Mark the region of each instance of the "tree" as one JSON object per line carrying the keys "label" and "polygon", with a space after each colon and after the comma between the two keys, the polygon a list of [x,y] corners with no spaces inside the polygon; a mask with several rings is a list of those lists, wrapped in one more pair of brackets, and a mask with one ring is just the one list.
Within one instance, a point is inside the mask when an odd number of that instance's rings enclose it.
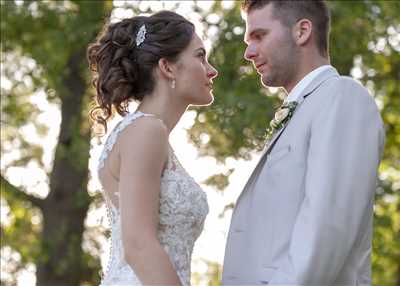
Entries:
{"label": "tree", "polygon": [[[93,236],[104,236],[103,229],[88,229],[84,222],[90,207],[97,208],[97,197],[88,192],[88,164],[90,145],[90,132],[87,117],[89,101],[93,91],[90,87],[84,50],[108,19],[114,8],[110,1],[31,1],[15,2],[1,0],[1,61],[2,81],[7,77],[8,83],[1,86],[1,156],[1,205],[9,208],[9,221],[1,224],[2,250],[17,254],[21,259],[11,260],[9,270],[17,272],[31,264],[37,267],[37,285],[96,285],[99,281],[99,257],[95,250],[99,247]],[[400,102],[399,95],[400,60],[398,56],[400,41],[399,4],[394,1],[329,1],[333,17],[331,55],[333,64],[343,74],[352,75],[369,87],[379,106],[387,129],[387,140],[384,157],[380,169],[380,179],[375,208],[375,229],[373,247],[373,277],[375,285],[400,285],[400,249],[399,244],[400,216],[400,201],[398,193],[400,182]],[[198,109],[195,124],[187,134],[203,155],[212,155],[222,162],[228,157],[249,159],[254,151],[262,147],[265,128],[279,102],[277,90],[262,90],[258,77],[251,66],[243,60],[244,47],[242,43],[244,28],[238,3],[227,9],[220,1],[214,3],[211,12],[196,6],[195,11],[204,15],[204,26],[214,40],[210,59],[222,75],[215,82],[216,102],[208,109]],[[28,129],[44,136],[47,132],[45,125],[40,121],[41,107],[34,104],[34,97],[44,96],[47,101],[58,106],[61,114],[60,130],[51,164],[45,163],[42,141],[32,139]],[[29,169],[32,165],[42,170],[44,188],[49,190],[41,196],[33,194],[31,187],[11,182],[10,175],[17,166]],[[213,177],[208,182],[222,189],[229,183],[229,175],[233,170]],[[220,266],[209,262],[209,283],[214,285],[220,276]],[[127,7],[137,12],[139,1]],[[203,134],[207,134],[211,140],[202,142]],[[85,238],[92,247],[82,247]],[[12,281],[2,281],[12,285]]]}
{"label": "tree", "polygon": [[[1,183],[1,196],[6,200],[11,212],[10,224],[2,227],[2,248],[7,246],[21,256],[20,266],[31,262],[37,266],[37,285],[77,285],[84,281],[98,281],[99,259],[85,252],[82,247],[84,224],[88,209],[93,199],[87,192],[88,176],[88,164],[90,144],[90,131],[87,119],[87,112],[89,95],[87,74],[86,51],[87,44],[94,39],[102,24],[111,11],[112,3],[105,1],[71,1],[67,3],[56,1],[25,1],[18,4],[12,1],[1,1],[1,35],[5,40],[2,46],[2,71],[6,77],[12,81],[9,88],[1,88],[2,107],[2,139],[5,143],[1,150],[2,155],[9,153],[17,146],[20,156],[2,168]],[[42,125],[36,123],[40,112],[39,108],[30,102],[31,96],[40,90],[45,91],[48,100],[60,106],[61,116],[60,132],[52,166],[48,172],[48,195],[43,198],[30,194],[24,187],[11,184],[7,179],[7,171],[12,167],[24,165],[34,162],[40,167],[44,167],[42,146],[33,144],[19,131],[25,126],[33,123],[33,127],[40,133],[46,133]],[[34,216],[41,217],[41,224],[33,224]]]}

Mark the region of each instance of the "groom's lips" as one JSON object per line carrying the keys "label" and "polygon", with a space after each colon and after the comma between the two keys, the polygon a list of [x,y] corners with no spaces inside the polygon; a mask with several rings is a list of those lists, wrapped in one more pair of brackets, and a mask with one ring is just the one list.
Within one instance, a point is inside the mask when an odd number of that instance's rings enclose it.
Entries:
{"label": "groom's lips", "polygon": [[262,64],[257,64],[256,67],[257,70],[264,65],[266,64],[264,63],[260,63]]}

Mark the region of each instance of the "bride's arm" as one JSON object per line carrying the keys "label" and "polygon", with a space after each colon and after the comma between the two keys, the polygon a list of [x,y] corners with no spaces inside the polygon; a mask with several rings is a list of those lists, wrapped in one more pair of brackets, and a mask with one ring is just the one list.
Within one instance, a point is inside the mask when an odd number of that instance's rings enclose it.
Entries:
{"label": "bride's arm", "polygon": [[120,180],[119,184],[122,237],[126,260],[144,285],[180,285],[179,278],[171,263],[167,254],[159,242],[157,235],[157,228],[159,221],[159,203],[161,174],[168,154],[168,133],[166,127],[158,120],[154,118],[141,118],[126,128],[120,138],[119,144],[120,156]]}

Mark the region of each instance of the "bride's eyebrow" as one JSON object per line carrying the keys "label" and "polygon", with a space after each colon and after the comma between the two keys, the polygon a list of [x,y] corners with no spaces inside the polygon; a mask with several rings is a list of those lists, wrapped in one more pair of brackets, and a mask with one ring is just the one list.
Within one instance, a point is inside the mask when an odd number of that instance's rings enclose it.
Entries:
{"label": "bride's eyebrow", "polygon": [[200,51],[203,52],[205,54],[206,54],[206,50],[202,47],[199,48],[194,51],[196,52]]}

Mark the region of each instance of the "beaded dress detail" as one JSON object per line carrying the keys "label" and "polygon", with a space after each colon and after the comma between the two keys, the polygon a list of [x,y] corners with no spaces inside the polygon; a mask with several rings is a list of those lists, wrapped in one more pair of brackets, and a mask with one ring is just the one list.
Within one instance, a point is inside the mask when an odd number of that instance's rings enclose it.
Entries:
{"label": "beaded dress detail", "polygon": [[[167,163],[161,178],[158,235],[159,240],[168,255],[173,266],[177,273],[182,285],[186,286],[190,285],[190,273],[191,257],[195,241],[199,236],[203,228],[204,221],[209,211],[206,194],[187,172],[183,169],[170,147]],[[120,214],[119,210],[108,197],[110,195],[105,192],[103,186],[103,196],[105,200],[111,228],[111,245],[110,256],[105,274],[100,285],[103,286],[142,285],[132,269],[125,261],[122,240]],[[104,163],[113,146],[117,140],[119,133],[121,132],[136,119],[145,116],[154,116],[137,111],[124,117],[120,123],[116,126],[107,139],[99,160],[98,169],[98,173],[104,167]]]}

